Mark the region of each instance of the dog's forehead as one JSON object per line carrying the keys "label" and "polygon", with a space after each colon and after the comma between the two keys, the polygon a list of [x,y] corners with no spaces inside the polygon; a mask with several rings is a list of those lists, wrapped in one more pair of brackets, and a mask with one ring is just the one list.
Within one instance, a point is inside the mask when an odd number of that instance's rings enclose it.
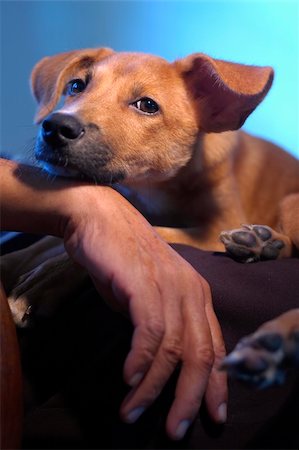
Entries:
{"label": "dog's forehead", "polygon": [[142,53],[136,53],[118,52],[106,58],[95,65],[95,74],[104,74],[109,72],[111,77],[112,72],[115,77],[121,77],[138,76],[156,78],[172,77],[175,73],[174,66],[161,57]]}

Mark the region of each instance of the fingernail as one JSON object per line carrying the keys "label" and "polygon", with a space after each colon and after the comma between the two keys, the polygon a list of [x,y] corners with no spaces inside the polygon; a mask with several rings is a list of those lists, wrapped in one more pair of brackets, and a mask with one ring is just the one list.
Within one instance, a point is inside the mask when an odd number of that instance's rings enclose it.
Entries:
{"label": "fingernail", "polygon": [[190,420],[184,420],[180,422],[176,430],[175,434],[175,438],[178,440],[183,438],[185,434],[191,423]]}
{"label": "fingernail", "polygon": [[141,415],[145,410],[145,408],[143,407],[139,407],[134,409],[130,412],[129,412],[125,418],[125,421],[128,423],[134,423]]}
{"label": "fingernail", "polygon": [[139,384],[139,383],[144,376],[144,373],[140,372],[137,372],[130,380],[128,384],[132,387],[134,387]]}
{"label": "fingernail", "polygon": [[227,418],[227,405],[226,403],[222,403],[218,408],[218,420],[221,424],[222,423],[226,422]]}

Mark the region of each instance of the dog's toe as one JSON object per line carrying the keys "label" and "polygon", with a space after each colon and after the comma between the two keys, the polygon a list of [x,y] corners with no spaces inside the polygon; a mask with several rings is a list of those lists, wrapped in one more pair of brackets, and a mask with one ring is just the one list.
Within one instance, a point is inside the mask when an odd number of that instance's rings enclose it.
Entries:
{"label": "dog's toe", "polygon": [[229,244],[225,245],[226,250],[236,261],[247,263],[256,261],[259,259],[255,252],[251,249],[248,249],[247,247],[230,242]]}
{"label": "dog's toe", "polygon": [[258,336],[256,341],[259,347],[260,347],[272,353],[277,351],[281,348],[283,344],[283,340],[282,336],[278,333],[266,333],[268,334],[263,334],[259,336]]}

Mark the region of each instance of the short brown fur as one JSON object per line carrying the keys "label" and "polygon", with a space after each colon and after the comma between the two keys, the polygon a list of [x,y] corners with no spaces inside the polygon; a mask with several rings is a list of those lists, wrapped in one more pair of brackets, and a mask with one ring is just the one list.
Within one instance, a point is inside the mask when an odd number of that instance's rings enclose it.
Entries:
{"label": "short brown fur", "polygon": [[[182,243],[209,250],[223,250],[223,243],[231,254],[244,262],[290,256],[299,249],[299,161],[275,145],[239,130],[248,116],[264,98],[271,86],[274,71],[269,67],[254,67],[216,60],[199,52],[171,64],[160,57],[136,53],[118,53],[105,48],[75,51],[45,58],[37,64],[32,73],[32,90],[39,104],[36,120],[49,127],[55,113],[51,115],[62,94],[68,94],[69,81],[81,79],[87,83],[85,89],[75,95],[66,95],[63,107],[56,112],[60,125],[66,126],[71,117],[82,131],[71,139],[58,133],[58,127],[51,142],[41,130],[36,143],[36,155],[48,171],[58,175],[82,177],[95,182],[112,184],[119,190],[147,217],[166,241]],[[55,309],[55,305],[74,292],[87,275],[82,268],[74,264],[63,251],[61,241],[48,237],[23,250],[10,254],[3,258],[3,270],[8,301],[15,321],[21,328],[31,323],[34,309],[41,299],[47,314]],[[271,324],[286,343],[298,324],[298,311],[294,310]],[[144,97],[153,99],[161,108],[153,114],[147,114],[137,108],[137,102]],[[249,353],[255,352],[255,337],[268,330],[267,324],[252,336],[253,345]],[[271,352],[270,356],[279,373],[281,359]],[[261,374],[274,381],[276,372],[272,370]],[[245,223],[267,225],[259,227],[247,225],[240,230],[234,229]],[[27,273],[31,275],[23,282],[23,275]],[[258,352],[250,360],[258,358]],[[249,349],[245,346],[245,357]]]}

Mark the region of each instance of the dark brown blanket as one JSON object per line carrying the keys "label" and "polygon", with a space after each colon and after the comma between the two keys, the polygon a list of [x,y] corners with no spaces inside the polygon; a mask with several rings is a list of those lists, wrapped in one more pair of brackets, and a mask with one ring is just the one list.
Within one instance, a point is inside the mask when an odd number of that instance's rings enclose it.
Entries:
{"label": "dark brown blanket", "polygon": [[[38,326],[33,330],[20,333],[20,338],[25,386],[25,413],[23,448],[153,448],[158,449],[171,448],[222,449],[251,448],[273,448],[294,449],[299,447],[298,431],[299,415],[299,381],[298,372],[290,372],[285,385],[264,391],[251,390],[235,381],[230,381],[230,395],[227,425],[217,426],[211,423],[203,407],[197,419],[183,441],[177,443],[167,439],[164,429],[166,415],[173,398],[177,372],[172,378],[157,401],[135,425],[126,425],[119,420],[118,408],[128,389],[122,380],[122,366],[129,349],[132,329],[128,320],[108,308],[90,284],[75,298],[70,298],[54,318]],[[237,263],[223,254],[200,251],[183,245],[174,245],[175,249],[197,269],[209,282],[212,289],[214,306],[222,327],[227,349],[231,351],[240,337],[252,332],[262,323],[299,304],[299,258],[245,265]]]}

